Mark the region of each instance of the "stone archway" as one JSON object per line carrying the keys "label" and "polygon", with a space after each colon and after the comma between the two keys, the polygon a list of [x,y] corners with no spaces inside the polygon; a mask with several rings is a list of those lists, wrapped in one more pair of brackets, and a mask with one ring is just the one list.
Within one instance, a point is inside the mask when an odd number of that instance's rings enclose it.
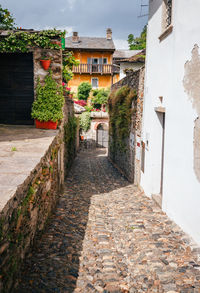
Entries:
{"label": "stone archway", "polygon": [[108,127],[107,123],[98,123],[97,127],[96,128],[96,139],[97,147],[109,148],[108,147]]}

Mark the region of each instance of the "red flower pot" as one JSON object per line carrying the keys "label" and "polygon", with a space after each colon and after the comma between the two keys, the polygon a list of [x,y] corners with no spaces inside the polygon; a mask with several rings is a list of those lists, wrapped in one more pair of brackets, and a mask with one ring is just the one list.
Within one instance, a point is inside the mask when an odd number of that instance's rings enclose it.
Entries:
{"label": "red flower pot", "polygon": [[50,121],[44,122],[46,121],[38,121],[36,118],[35,122],[36,128],[43,129],[57,129],[57,126],[58,122],[56,121],[57,122]]}
{"label": "red flower pot", "polygon": [[48,70],[51,63],[51,62],[50,58],[49,60],[40,60],[41,64],[44,69],[44,70]]}

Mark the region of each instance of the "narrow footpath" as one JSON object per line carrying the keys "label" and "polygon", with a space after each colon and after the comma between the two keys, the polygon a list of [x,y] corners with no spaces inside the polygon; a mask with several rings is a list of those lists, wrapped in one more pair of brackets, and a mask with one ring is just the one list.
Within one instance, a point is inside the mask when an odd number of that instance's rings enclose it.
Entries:
{"label": "narrow footpath", "polygon": [[12,292],[21,293],[56,292],[60,293],[69,292],[81,293],[100,292],[106,293],[165,292],[200,293],[200,262],[198,258],[198,248],[191,249],[187,236],[159,209],[155,203],[127,181],[108,161],[104,150],[99,150],[93,151],[82,151],[77,157],[73,167],[66,181],[65,192],[60,198],[56,211],[51,218],[44,234],[36,240],[36,245],[26,259],[19,282],[19,287]]}

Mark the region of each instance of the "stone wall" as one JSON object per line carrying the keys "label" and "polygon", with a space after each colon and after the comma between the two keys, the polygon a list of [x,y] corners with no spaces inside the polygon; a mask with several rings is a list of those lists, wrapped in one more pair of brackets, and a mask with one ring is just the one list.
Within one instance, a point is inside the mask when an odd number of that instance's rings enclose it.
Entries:
{"label": "stone wall", "polygon": [[137,71],[130,71],[125,78],[124,78],[117,83],[112,86],[112,90],[116,90],[124,86],[127,86],[137,91],[137,99],[133,102],[132,107],[134,109],[132,112],[131,127],[130,136],[126,138],[123,142],[126,147],[126,152],[119,149],[112,149],[113,140],[113,136],[109,136],[109,147],[108,156],[111,162],[127,177],[129,181],[137,185],[140,183],[141,156],[141,130],[142,124],[143,102],[144,80],[144,67]]}
{"label": "stone wall", "polygon": [[44,229],[45,224],[48,218],[56,204],[59,195],[62,191],[67,170],[66,166],[68,157],[66,156],[67,150],[64,138],[64,126],[68,121],[69,115],[73,116],[73,102],[66,97],[65,100],[66,102],[64,108],[64,118],[59,128],[58,132],[45,154],[26,179],[23,184],[19,185],[15,193],[2,210],[0,214],[0,292],[9,293],[14,284],[16,277],[25,256],[34,242],[35,236]]}
{"label": "stone wall", "polygon": [[48,73],[48,70],[44,70],[40,62],[41,58],[44,54],[49,57],[51,58],[51,63],[49,68],[52,72],[52,76],[54,80],[56,80],[58,84],[62,84],[62,50],[43,49],[37,48],[33,50],[33,54],[34,74],[34,88],[36,88],[38,79],[39,78],[41,82],[43,82],[45,77]]}
{"label": "stone wall", "polygon": [[51,211],[55,205],[57,200],[58,194],[62,189],[63,181],[63,174],[61,158],[63,157],[62,150],[62,131],[59,131],[59,133],[55,138],[45,155],[22,185],[19,186],[15,194],[8,202],[2,211],[0,217],[0,240],[1,238],[0,255],[1,263],[0,267],[1,275],[0,292],[9,292],[21,263],[25,255],[25,254],[33,243],[35,235],[44,228],[45,223]]}

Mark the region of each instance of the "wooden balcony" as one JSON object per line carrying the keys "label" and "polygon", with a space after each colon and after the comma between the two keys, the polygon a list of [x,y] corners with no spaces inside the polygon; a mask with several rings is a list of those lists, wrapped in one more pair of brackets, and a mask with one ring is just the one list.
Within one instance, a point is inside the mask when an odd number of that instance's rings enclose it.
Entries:
{"label": "wooden balcony", "polygon": [[82,74],[86,73],[87,74],[112,74],[110,75],[114,74],[119,73],[119,68],[110,64],[80,64],[77,66],[73,66],[73,73],[77,73]]}

